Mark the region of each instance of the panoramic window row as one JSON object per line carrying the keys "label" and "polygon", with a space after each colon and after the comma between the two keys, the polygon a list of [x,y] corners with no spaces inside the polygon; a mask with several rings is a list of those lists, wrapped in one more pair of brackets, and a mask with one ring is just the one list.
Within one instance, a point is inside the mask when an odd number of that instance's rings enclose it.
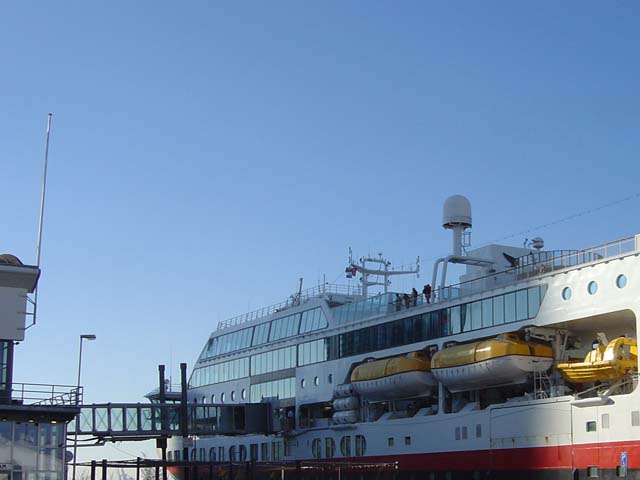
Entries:
{"label": "panoramic window row", "polygon": [[251,385],[250,394],[250,401],[255,403],[260,401],[264,398],[273,398],[277,397],[281,400],[295,397],[295,377],[290,377],[288,378]]}
{"label": "panoramic window row", "polygon": [[[307,365],[390,348],[465,332],[535,318],[546,291],[546,286],[537,286],[481,300],[408,317],[339,334],[321,339],[252,356],[250,370],[247,356],[246,358],[195,369],[189,386],[195,387],[216,383]],[[233,362],[242,362],[240,365]]]}
{"label": "panoramic window row", "polygon": [[260,324],[254,327],[250,327],[217,337],[209,339],[206,347],[200,359],[210,358],[214,356],[232,352],[293,336],[298,334],[307,333],[328,327],[328,320],[320,307],[314,309],[272,320],[273,321]]}

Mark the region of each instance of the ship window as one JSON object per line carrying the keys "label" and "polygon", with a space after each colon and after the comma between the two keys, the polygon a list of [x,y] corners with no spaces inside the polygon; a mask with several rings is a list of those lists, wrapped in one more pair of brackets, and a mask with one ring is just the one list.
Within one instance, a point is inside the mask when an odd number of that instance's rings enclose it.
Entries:
{"label": "ship window", "polygon": [[271,321],[271,329],[269,335],[269,341],[273,341],[292,336],[298,334],[301,313],[290,315]]}
{"label": "ship window", "polygon": [[460,315],[461,331],[465,332],[471,330],[470,311],[470,304],[464,304],[460,306]]}
{"label": "ship window", "polygon": [[631,414],[631,422],[632,426],[640,426],[640,411],[632,411]]}
{"label": "ship window", "polygon": [[455,440],[460,440],[460,427],[456,427],[455,430]]}
{"label": "ship window", "polygon": [[589,432],[595,432],[596,430],[596,422],[594,421],[590,421],[586,422],[586,431]]}
{"label": "ship window", "polygon": [[468,438],[467,431],[467,427],[465,426],[463,426],[461,432],[461,436],[462,440],[464,440]]}
{"label": "ship window", "polygon": [[172,451],[168,451],[167,453],[167,457],[168,461],[172,461]]}
{"label": "ship window", "polygon": [[211,447],[209,451],[209,461],[214,462],[216,461],[216,451],[215,447]]}
{"label": "ship window", "polygon": [[562,297],[565,301],[570,299],[572,294],[571,289],[570,287],[565,287],[562,291]]}
{"label": "ship window", "polygon": [[256,443],[254,444],[250,444],[250,461],[258,461],[258,444]]}
{"label": "ship window", "polygon": [[328,323],[325,315],[321,308],[314,308],[316,309],[309,310],[302,313],[299,333],[306,333],[314,331],[328,327]]}
{"label": "ship window", "polygon": [[180,461],[180,452],[179,450],[175,450],[174,453],[174,460],[176,461]]}
{"label": "ship window", "polygon": [[261,443],[261,460],[264,461],[269,461],[269,444],[267,443]]}
{"label": "ship window", "polygon": [[332,384],[333,380],[333,378],[332,374],[328,374],[328,376],[327,380],[329,384]]}
{"label": "ship window", "polygon": [[510,323],[516,321],[516,302],[515,293],[509,293],[504,296],[504,317],[505,323]]}
{"label": "ship window", "polygon": [[315,341],[299,344],[298,349],[298,365],[303,366],[320,362],[323,362],[327,360],[327,339],[321,339]]}
{"label": "ship window", "polygon": [[627,283],[627,278],[624,274],[620,274],[616,279],[616,286],[621,289],[625,287]]}
{"label": "ship window", "polygon": [[516,292],[516,309],[517,315],[516,319],[519,321],[521,320],[525,320],[529,318],[528,313],[528,299],[527,290],[521,290]]}
{"label": "ship window", "polygon": [[405,445],[411,445],[411,436],[406,436],[405,435],[404,440]]}
{"label": "ship window", "polygon": [[340,444],[340,448],[342,456],[347,457],[351,456],[351,436],[343,436],[341,439]]}
{"label": "ship window", "polygon": [[325,438],[325,455],[327,458],[331,458],[335,456],[335,441],[331,438]]}
{"label": "ship window", "polygon": [[493,302],[491,298],[482,301],[482,327],[488,327],[492,326],[493,314]]}
{"label": "ship window", "polygon": [[393,447],[394,445],[394,437],[388,437],[388,445],[389,447]]}
{"label": "ship window", "polygon": [[220,397],[221,403],[224,403],[225,401],[225,393],[223,393],[225,392],[221,393]]}
{"label": "ship window", "polygon": [[456,334],[462,331],[461,327],[460,318],[460,306],[450,308],[450,318],[452,334]]}
{"label": "ship window", "polygon": [[482,425],[480,424],[476,424],[476,438],[481,438],[482,436]]}
{"label": "ship window", "polygon": [[290,377],[288,378],[251,385],[250,390],[250,401],[255,403],[260,402],[263,398],[276,397],[280,399],[285,399],[295,397],[295,377]]}
{"label": "ship window", "polygon": [[604,413],[602,414],[601,423],[602,429],[609,429],[610,427],[610,418],[608,413]]}
{"label": "ship window", "polygon": [[504,323],[504,296],[497,296],[493,298],[493,325],[499,325]]}
{"label": "ship window", "polygon": [[538,287],[528,288],[528,308],[529,318],[533,318],[537,316],[541,301],[540,300],[541,295],[540,294],[540,288]]}
{"label": "ship window", "polygon": [[598,286],[596,282],[595,281],[591,281],[588,285],[588,292],[590,295],[594,295],[597,291],[598,290]]}
{"label": "ship window", "polygon": [[362,435],[356,435],[355,438],[355,455],[358,456],[364,456],[366,452],[366,438]]}
{"label": "ship window", "polygon": [[314,379],[314,384],[316,387],[319,386],[319,378],[317,375]]}
{"label": "ship window", "polygon": [[243,388],[241,392],[241,397],[244,401],[246,398],[246,389]]}
{"label": "ship window", "polygon": [[269,335],[270,322],[266,322],[255,326],[253,335],[252,346],[263,345],[261,344],[267,343]]}
{"label": "ship window", "polygon": [[215,394],[212,394],[211,397],[211,403],[215,403],[216,398]]}
{"label": "ship window", "polygon": [[197,452],[195,448],[194,447],[191,451],[191,453],[190,457],[191,461],[196,461],[197,456]]}
{"label": "ship window", "polygon": [[306,383],[306,382],[304,378],[302,378],[300,384],[302,389],[303,388],[304,390]]}
{"label": "ship window", "polygon": [[222,462],[225,461],[225,449],[223,446],[219,446],[221,447],[218,447],[218,460]]}
{"label": "ship window", "polygon": [[482,327],[482,306],[480,301],[472,302],[470,313],[471,313],[471,317],[472,329],[474,330],[478,329]]}
{"label": "ship window", "polygon": [[236,454],[236,447],[234,446],[230,446],[229,449],[229,460],[232,461],[237,461]]}
{"label": "ship window", "polygon": [[243,462],[246,461],[247,455],[247,449],[245,445],[240,445],[239,448],[239,460]]}
{"label": "ship window", "polygon": [[282,459],[282,443],[278,441],[279,442],[273,442],[272,445],[272,460],[274,461],[278,461]]}
{"label": "ship window", "polygon": [[291,346],[266,352],[251,356],[251,375],[259,375],[272,372],[290,368],[295,368],[296,364],[296,346]]}
{"label": "ship window", "polygon": [[317,459],[321,458],[321,440],[318,438],[314,438],[316,439],[313,439],[311,448],[313,457]]}
{"label": "ship window", "polygon": [[236,400],[236,395],[235,390],[231,392],[231,400],[234,401]]}
{"label": "ship window", "polygon": [[205,453],[205,448],[200,448],[199,451],[199,461],[203,462],[206,460]]}

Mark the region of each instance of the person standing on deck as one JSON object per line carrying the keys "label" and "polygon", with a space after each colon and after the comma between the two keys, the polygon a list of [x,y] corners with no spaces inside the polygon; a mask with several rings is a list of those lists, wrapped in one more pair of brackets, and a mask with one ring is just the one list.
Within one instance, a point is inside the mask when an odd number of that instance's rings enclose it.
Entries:
{"label": "person standing on deck", "polygon": [[429,303],[430,303],[430,298],[432,290],[431,286],[432,285],[428,284],[424,286],[422,293],[424,294],[426,302]]}
{"label": "person standing on deck", "polygon": [[412,288],[411,294],[411,298],[412,306],[414,306],[414,308],[417,304],[418,293],[416,289],[414,288]]}

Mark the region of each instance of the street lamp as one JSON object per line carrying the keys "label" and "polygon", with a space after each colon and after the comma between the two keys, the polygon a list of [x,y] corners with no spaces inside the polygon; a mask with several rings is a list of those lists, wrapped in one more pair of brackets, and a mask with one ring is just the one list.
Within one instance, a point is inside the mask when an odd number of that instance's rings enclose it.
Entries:
{"label": "street lamp", "polygon": [[[95,340],[97,337],[93,334],[81,334],[80,337],[79,358],[78,365],[77,386],[76,395],[76,403],[79,404],[80,400],[80,390],[81,374],[82,354],[82,350],[83,340]],[[73,458],[73,467],[72,480],[76,480],[77,449],[78,433],[80,418],[80,414],[77,414],[76,419]]]}

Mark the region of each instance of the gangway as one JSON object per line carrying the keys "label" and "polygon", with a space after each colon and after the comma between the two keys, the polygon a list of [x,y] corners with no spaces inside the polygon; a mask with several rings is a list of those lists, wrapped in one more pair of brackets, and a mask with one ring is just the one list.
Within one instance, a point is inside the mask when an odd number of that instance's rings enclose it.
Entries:
{"label": "gangway", "polygon": [[194,404],[184,405],[180,403],[107,403],[107,404],[80,405],[79,421],[73,420],[68,427],[68,435],[90,436],[101,441],[142,440],[175,436],[194,435],[245,435],[251,433],[273,434],[271,403],[221,404]]}

